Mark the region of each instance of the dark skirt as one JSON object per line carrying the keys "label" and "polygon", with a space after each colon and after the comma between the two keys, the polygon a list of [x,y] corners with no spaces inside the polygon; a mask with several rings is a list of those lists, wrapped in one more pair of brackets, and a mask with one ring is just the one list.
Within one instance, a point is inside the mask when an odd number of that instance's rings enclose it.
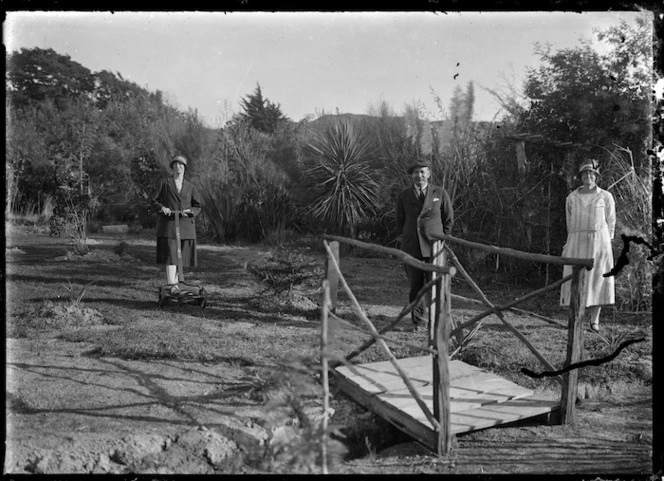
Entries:
{"label": "dark skirt", "polygon": [[[156,261],[158,264],[173,265],[177,265],[177,244],[175,238],[159,237],[157,239]],[[196,244],[196,239],[183,239],[181,242],[181,249],[182,263],[183,267],[193,267],[197,266]]]}

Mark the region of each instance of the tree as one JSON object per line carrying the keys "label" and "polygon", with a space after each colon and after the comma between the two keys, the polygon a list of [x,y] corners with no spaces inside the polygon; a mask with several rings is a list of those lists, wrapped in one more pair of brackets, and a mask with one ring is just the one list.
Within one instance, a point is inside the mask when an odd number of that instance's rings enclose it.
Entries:
{"label": "tree", "polygon": [[7,92],[12,108],[21,109],[33,103],[43,102],[48,98],[54,101],[59,108],[64,108],[68,100],[76,98],[91,98],[95,87],[94,77],[89,69],[74,61],[69,56],[59,54],[51,49],[42,49],[38,48],[28,49],[23,48],[19,51],[9,55],[7,61]]}
{"label": "tree", "polygon": [[240,120],[247,122],[251,127],[262,132],[268,133],[272,133],[278,128],[279,124],[287,119],[282,112],[279,104],[275,104],[263,97],[260,85],[258,84],[253,93],[248,95],[240,102],[244,112],[239,114]]}
{"label": "tree", "polygon": [[[7,173],[10,177],[8,200],[19,211],[42,209],[49,204],[48,200],[62,191],[56,174],[64,162],[76,161],[79,188],[84,184],[109,204],[128,203],[132,190],[131,165],[146,152],[154,152],[159,168],[165,170],[170,157],[177,148],[193,160],[191,171],[195,171],[197,160],[211,136],[204,128],[194,112],[183,113],[164,102],[160,92],[149,92],[109,71],[93,73],[67,56],[36,48],[8,54],[7,85]],[[139,204],[132,204],[130,216],[145,218]]]}
{"label": "tree", "polygon": [[[618,210],[619,222],[626,227],[629,217],[643,218],[643,214],[628,205],[647,205],[627,189],[627,183],[633,181],[636,187],[647,173],[645,158],[645,142],[649,135],[650,32],[648,23],[640,19],[633,25],[624,24],[596,34],[606,48],[601,50],[589,42],[583,42],[579,47],[556,50],[549,46],[536,45],[535,50],[543,61],[538,68],[529,70],[523,88],[523,97],[513,88],[505,96],[492,91],[508,113],[500,124],[502,136],[492,135],[489,143],[485,143],[484,154],[492,163],[481,163],[475,175],[473,186],[480,186],[482,192],[492,192],[490,196],[473,196],[471,225],[486,236],[486,241],[518,249],[553,254],[560,253],[565,240],[564,202],[569,191],[577,185],[574,179],[580,160],[591,156],[601,160],[605,188],[617,181],[621,182],[611,190],[622,205]],[[538,139],[525,142],[525,163],[520,171],[515,168],[517,154],[515,137],[521,134],[538,135]],[[625,152],[633,153],[633,160],[617,162],[619,157],[629,157]],[[499,219],[497,226],[493,227],[484,219]],[[625,169],[634,165],[634,171],[628,175]],[[500,225],[510,225],[509,229],[500,229]]]}
{"label": "tree", "polygon": [[456,193],[464,194],[463,187],[469,185],[473,182],[472,175],[478,161],[479,144],[477,140],[476,126],[472,121],[475,97],[473,84],[469,81],[465,90],[460,86],[456,86],[449,104],[449,111],[445,111],[442,107],[442,102],[439,96],[434,93],[434,99],[444,120],[433,129],[434,135],[434,147],[432,153],[432,172],[436,181],[442,183],[448,191],[457,211],[460,201]]}
{"label": "tree", "polygon": [[119,72],[115,74],[105,70],[99,72],[93,73],[94,87],[92,98],[97,108],[104,109],[112,102],[123,102],[128,100],[133,97],[148,95],[156,102],[160,104],[163,102],[162,96],[159,90],[150,94],[133,82],[125,80]]}
{"label": "tree", "polygon": [[133,198],[133,205],[137,207],[138,216],[141,221],[141,225],[146,226],[153,224],[155,222],[154,217],[151,207],[154,196],[156,192],[155,186],[155,182],[160,176],[161,171],[154,150],[146,148],[132,159],[130,165],[131,186],[130,191]]}
{"label": "tree", "polygon": [[474,113],[475,93],[473,81],[469,81],[466,87],[465,93],[464,112],[464,116],[468,123],[473,120]]}
{"label": "tree", "polygon": [[521,123],[527,131],[539,133],[550,139],[585,144],[585,155],[602,156],[606,148],[610,148],[615,144],[627,147],[635,154],[635,166],[640,170],[644,167],[645,153],[644,139],[649,135],[650,98],[648,88],[649,78],[647,66],[652,63],[649,54],[650,37],[647,24],[640,19],[633,28],[624,23],[621,27],[598,33],[598,38],[605,40],[611,50],[606,54],[600,54],[589,42],[585,42],[579,47],[553,51],[551,46],[536,46],[536,51],[540,56],[542,64],[539,68],[529,70],[524,89],[530,105]]}
{"label": "tree", "polygon": [[448,119],[452,126],[453,135],[456,135],[457,131],[466,123],[465,114],[465,98],[461,86],[457,85],[454,90],[449,103],[449,112]]}
{"label": "tree", "polygon": [[40,127],[39,114],[35,107],[30,107],[21,116],[11,109],[7,110],[6,168],[7,194],[6,214],[20,212],[34,211],[41,212],[44,204],[43,192],[52,193],[56,187],[49,188],[48,184],[52,181],[52,177],[46,168],[39,168],[35,166],[46,166],[48,161],[47,156],[46,140]]}

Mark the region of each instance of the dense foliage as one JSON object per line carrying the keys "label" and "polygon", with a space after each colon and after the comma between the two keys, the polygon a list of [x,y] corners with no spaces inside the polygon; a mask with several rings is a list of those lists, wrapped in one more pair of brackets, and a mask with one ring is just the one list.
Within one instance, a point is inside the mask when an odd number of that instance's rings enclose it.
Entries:
{"label": "dense foliage", "polygon": [[[240,109],[223,128],[211,129],[202,124],[195,111],[183,112],[169,105],[160,92],[150,92],[108,71],[94,73],[54,50],[24,49],[7,55],[7,213],[52,215],[55,203],[63,201],[63,171],[79,193],[85,193],[93,222],[123,221],[148,229],[155,222],[148,206],[160,177],[168,174],[167,160],[176,152],[189,158],[187,177],[197,185],[204,201],[199,230],[204,238],[221,242],[240,240],[281,243],[306,233],[335,232],[394,246],[400,233],[395,232],[394,201],[398,192],[409,184],[405,166],[420,156],[432,161],[434,182],[446,186],[456,210],[454,235],[474,241],[537,253],[560,254],[565,240],[564,198],[578,183],[575,172],[580,161],[591,156],[601,161],[603,175],[599,184],[617,197],[618,232],[650,238],[649,161],[645,154],[651,136],[649,103],[652,56],[649,26],[645,16],[633,25],[625,23],[596,34],[602,48],[590,43],[557,51],[548,46],[535,46],[541,65],[528,71],[523,87],[511,85],[507,94],[491,91],[505,110],[497,122],[477,122],[474,118],[476,96],[473,82],[457,87],[447,103],[432,91],[438,110],[434,120],[416,103],[397,113],[385,100],[369,108],[368,115],[322,115],[296,123],[285,117],[278,104],[264,97],[260,84],[240,102]],[[560,275],[542,266],[458,249],[460,259],[475,273],[501,272],[545,282]],[[648,300],[633,298],[650,270],[645,259],[638,259],[627,290],[632,301],[640,306]]]}

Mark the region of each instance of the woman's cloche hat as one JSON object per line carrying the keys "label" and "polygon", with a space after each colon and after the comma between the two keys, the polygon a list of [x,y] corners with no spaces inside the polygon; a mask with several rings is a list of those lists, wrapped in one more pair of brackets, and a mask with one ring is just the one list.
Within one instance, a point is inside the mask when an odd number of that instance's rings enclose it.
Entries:
{"label": "woman's cloche hat", "polygon": [[180,155],[176,155],[174,156],[173,156],[169,165],[170,165],[171,168],[173,165],[173,163],[178,162],[182,164],[186,167],[187,167],[187,160],[184,156]]}
{"label": "woman's cloche hat", "polygon": [[599,166],[597,160],[591,159],[583,162],[579,169],[579,174],[580,174],[585,171],[589,171],[593,172],[597,175],[600,175]]}

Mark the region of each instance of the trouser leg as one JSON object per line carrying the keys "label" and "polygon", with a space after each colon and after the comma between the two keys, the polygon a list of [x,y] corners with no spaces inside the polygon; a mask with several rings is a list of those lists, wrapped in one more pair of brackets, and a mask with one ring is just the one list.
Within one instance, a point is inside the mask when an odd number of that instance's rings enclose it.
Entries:
{"label": "trouser leg", "polygon": [[[405,264],[406,273],[410,284],[409,299],[409,303],[413,302],[424,285],[431,280],[431,272],[421,270],[412,266]],[[418,304],[417,308],[413,312],[412,317],[414,322],[418,322],[422,320],[426,319],[425,311],[428,306],[428,302],[427,299],[431,296],[427,295]],[[422,258],[423,262],[428,262],[430,258]],[[423,305],[425,306],[423,310]]]}

